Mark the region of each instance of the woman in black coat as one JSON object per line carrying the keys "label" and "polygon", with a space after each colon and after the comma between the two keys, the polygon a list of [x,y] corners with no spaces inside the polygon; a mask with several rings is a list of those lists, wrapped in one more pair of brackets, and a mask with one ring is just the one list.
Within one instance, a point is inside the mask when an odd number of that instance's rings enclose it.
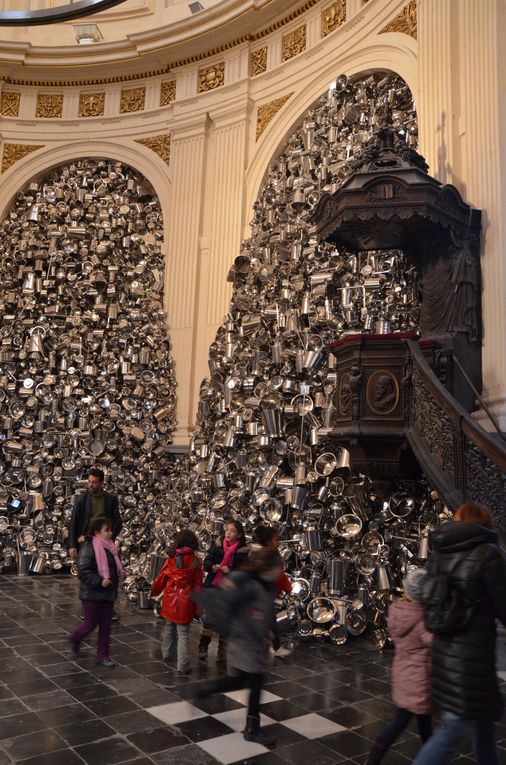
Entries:
{"label": "woman in black coat", "polygon": [[496,674],[495,650],[496,644],[496,618],[506,625],[506,560],[498,545],[498,536],[489,511],[477,503],[467,502],[455,513],[454,522],[446,524],[432,534],[433,553],[428,565],[429,574],[451,572],[453,586],[458,587],[471,605],[471,617],[462,629],[449,636],[434,635],[432,664],[433,700],[443,713],[441,726],[416,757],[413,765],[444,765],[452,760],[453,755],[471,735],[473,748],[478,765],[499,765],[500,761],[496,745],[495,722],[501,718],[503,705]]}
{"label": "woman in black coat", "polygon": [[78,556],[78,575],[80,582],[80,594],[84,618],[83,623],[68,636],[74,656],[79,656],[81,641],[98,625],[97,649],[96,662],[108,668],[115,666],[109,655],[109,643],[114,602],[117,598],[119,581],[124,575],[117,548],[112,539],[111,521],[104,517],[92,522],[86,542],[81,546]]}
{"label": "woman in black coat", "polygon": [[[247,558],[249,550],[246,546],[245,533],[242,524],[236,520],[230,520],[225,523],[223,539],[218,541],[210,548],[205,557],[203,565],[203,569],[206,575],[204,582],[204,587],[210,587],[218,584],[221,579],[229,573],[240,568]],[[199,658],[204,662],[207,658],[209,645],[212,639],[213,632],[204,625],[201,631],[199,646]],[[222,663],[226,661],[225,648],[225,643],[220,636],[218,644],[217,660]]]}

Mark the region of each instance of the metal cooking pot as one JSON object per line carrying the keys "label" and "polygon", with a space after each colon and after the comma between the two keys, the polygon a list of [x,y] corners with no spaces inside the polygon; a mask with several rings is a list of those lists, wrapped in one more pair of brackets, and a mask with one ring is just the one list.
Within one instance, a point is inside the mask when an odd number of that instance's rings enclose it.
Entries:
{"label": "metal cooking pot", "polygon": [[346,625],[339,624],[335,624],[330,628],[329,633],[329,639],[333,645],[343,645],[347,642],[348,638],[348,629]]}
{"label": "metal cooking pot", "polygon": [[361,533],[363,526],[362,520],[357,516],[353,514],[345,514],[336,521],[335,527],[338,535],[348,539],[355,538]]}
{"label": "metal cooking pot", "polygon": [[288,605],[286,608],[278,612],[276,616],[276,622],[277,630],[280,632],[293,628],[297,622],[297,608],[293,605]]}
{"label": "metal cooking pot", "polygon": [[336,611],[334,603],[329,598],[318,597],[320,598],[315,598],[308,603],[307,611],[308,617],[314,622],[318,624],[325,624],[334,620]]}
{"label": "metal cooking pot", "polygon": [[297,578],[292,581],[292,596],[293,596],[303,601],[309,597],[311,592],[310,587],[309,581],[303,578]]}

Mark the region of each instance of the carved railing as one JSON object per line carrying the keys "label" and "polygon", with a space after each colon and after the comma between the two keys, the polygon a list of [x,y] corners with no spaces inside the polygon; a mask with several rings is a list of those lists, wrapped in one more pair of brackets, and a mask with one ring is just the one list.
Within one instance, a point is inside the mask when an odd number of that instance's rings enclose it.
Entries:
{"label": "carved railing", "polygon": [[506,446],[484,430],[458,403],[437,378],[425,358],[417,342],[409,341],[408,345],[411,361],[411,395],[410,420],[406,433],[408,441],[424,473],[450,506],[455,507],[467,499],[472,499],[488,506],[494,515],[496,524],[502,536],[506,538]]}

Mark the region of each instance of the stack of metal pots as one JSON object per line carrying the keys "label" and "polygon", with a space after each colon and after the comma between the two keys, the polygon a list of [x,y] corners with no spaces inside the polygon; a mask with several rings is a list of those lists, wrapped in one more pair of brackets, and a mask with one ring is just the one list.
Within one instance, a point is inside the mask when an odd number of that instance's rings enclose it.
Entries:
{"label": "stack of metal pots", "polygon": [[63,166],[19,192],[0,227],[0,448],[0,567],[10,571],[18,553],[31,553],[31,570],[38,573],[57,571],[70,564],[65,541],[75,493],[85,487],[88,468],[95,463],[106,470],[109,487],[119,494],[124,522],[124,554],[135,556],[149,545],[152,527],[165,509],[164,499],[170,467],[168,448],[175,422],[175,379],[163,308],[164,261],[161,250],[163,230],[160,206],[151,186],[132,169],[118,162],[89,159]]}
{"label": "stack of metal pots", "polygon": [[255,206],[251,238],[244,242],[228,276],[234,287],[229,311],[210,349],[210,374],[201,387],[197,425],[189,456],[174,472],[171,493],[171,510],[166,523],[155,529],[152,551],[159,554],[174,531],[189,523],[197,531],[203,552],[221,531],[224,518],[241,519],[249,535],[257,523],[276,525],[280,529],[282,554],[295,589],[279,614],[280,625],[296,631],[300,638],[311,637],[344,644],[351,636],[366,634],[380,647],[386,642],[385,611],[410,566],[422,565],[428,554],[428,531],[447,517],[447,509],[426,483],[394,481],[377,485],[368,477],[354,472],[347,451],[330,437],[336,376],[335,359],[325,351],[329,343],[348,332],[392,333],[418,329],[419,314],[416,273],[400,250],[352,254],[314,239],[308,217],[324,191],[336,191],[376,128],[381,110],[389,109],[394,124],[409,146],[417,146],[417,122],[411,95],[406,83],[394,75],[379,73],[351,82],[344,75],[307,113],[280,155],[272,162]]}

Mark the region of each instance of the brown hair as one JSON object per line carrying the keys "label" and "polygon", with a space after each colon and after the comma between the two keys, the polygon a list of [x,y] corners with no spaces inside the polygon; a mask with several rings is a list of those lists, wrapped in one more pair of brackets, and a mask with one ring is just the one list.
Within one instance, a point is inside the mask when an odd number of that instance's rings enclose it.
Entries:
{"label": "brown hair", "polygon": [[459,521],[477,524],[489,528],[494,528],[494,523],[493,518],[489,510],[485,506],[473,501],[469,501],[460,506],[454,515],[454,521]]}
{"label": "brown hair", "polygon": [[252,573],[261,574],[264,572],[277,566],[282,566],[282,559],[277,549],[273,547],[263,547],[251,551],[241,570],[247,571]]}
{"label": "brown hair", "polygon": [[264,547],[272,546],[274,542],[279,536],[279,530],[275,527],[262,524],[255,527],[252,532],[252,537],[254,542]]}
{"label": "brown hair", "polygon": [[244,528],[241,522],[237,520],[232,518],[233,519],[228,519],[224,520],[223,525],[224,532],[226,528],[229,525],[233,526],[237,531],[240,544],[241,547],[246,544],[246,540]]}
{"label": "brown hair", "polygon": [[112,531],[112,523],[108,518],[104,517],[97,518],[90,524],[87,535],[89,537],[93,537],[97,533],[102,531],[103,527],[107,527],[108,530]]}
{"label": "brown hair", "polygon": [[196,552],[199,546],[198,540],[195,534],[191,529],[185,528],[178,532],[169,548],[166,556],[170,558],[175,556],[178,549],[189,548]]}

